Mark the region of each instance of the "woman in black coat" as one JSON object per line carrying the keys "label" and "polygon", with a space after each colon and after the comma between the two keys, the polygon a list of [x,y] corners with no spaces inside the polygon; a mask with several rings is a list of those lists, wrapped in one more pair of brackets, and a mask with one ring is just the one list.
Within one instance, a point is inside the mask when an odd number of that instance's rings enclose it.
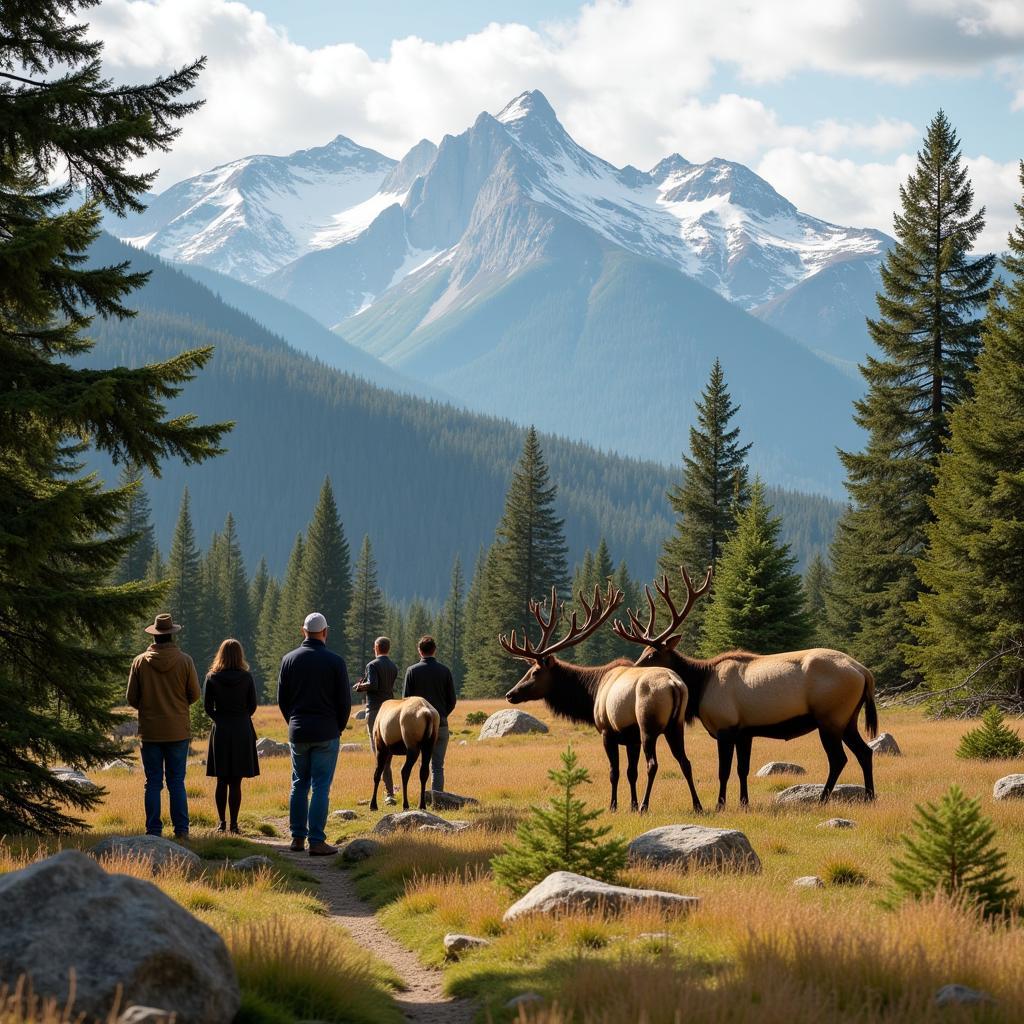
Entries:
{"label": "woman in black coat", "polygon": [[234,639],[223,640],[211,665],[204,684],[204,707],[214,724],[210,735],[207,759],[207,776],[217,778],[215,798],[219,819],[218,831],[226,832],[225,810],[230,810],[230,832],[239,833],[238,816],[240,807],[242,779],[258,776],[260,772],[256,744],[256,734],[251,720],[257,706],[256,688],[240,642]]}

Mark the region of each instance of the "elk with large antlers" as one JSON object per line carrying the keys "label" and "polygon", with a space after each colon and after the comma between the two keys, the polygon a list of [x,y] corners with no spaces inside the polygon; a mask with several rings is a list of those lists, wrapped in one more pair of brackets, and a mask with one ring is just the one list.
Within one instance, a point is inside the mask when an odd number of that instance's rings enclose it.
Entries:
{"label": "elk with large antlers", "polygon": [[[555,653],[579,643],[602,626],[622,600],[623,594],[609,583],[605,594],[596,586],[591,604],[580,593],[580,601],[587,618],[580,626],[573,611],[565,637],[553,642],[563,607],[552,587],[550,611],[545,620],[540,601],[530,601],[530,610],[537,620],[542,634],[538,645],[533,645],[524,626],[521,644],[516,632],[498,637],[501,647],[514,657],[533,665],[505,697],[512,704],[541,699],[558,715],[575,722],[594,724],[600,733],[610,766],[611,797],[610,810],[616,810],[619,776],[619,746],[627,747],[627,775],[631,796],[631,810],[646,812],[658,767],[656,748],[658,737],[664,734],[689,786],[694,810],[702,810],[684,745],[684,716],[687,705],[687,688],[676,672],[661,668],[636,669],[626,658],[598,667],[579,666],[556,658]],[[647,787],[641,803],[637,797],[638,762],[642,749],[647,763]]]}
{"label": "elk with large antlers", "polygon": [[667,575],[654,585],[670,612],[669,624],[656,634],[657,608],[649,587],[645,588],[650,611],[648,624],[642,626],[635,611],[627,610],[628,626],[616,619],[612,628],[622,639],[644,646],[636,666],[669,668],[682,678],[690,694],[685,714],[687,723],[697,717],[718,744],[720,789],[717,806],[724,807],[728,780],[735,749],[742,805],[748,804],[747,780],[754,736],[789,740],[817,729],[829,763],[829,773],[820,800],[827,801],[848,758],[843,749],[844,742],[861,765],[867,799],[874,799],[872,750],[857,730],[860,708],[865,708],[865,724],[869,736],[877,735],[877,712],[874,700],[873,673],[844,652],[822,648],[768,655],[733,650],[705,661],[686,657],[675,650],[681,638],[678,630],[698,598],[708,591],[713,573],[710,567],[702,586],[694,588],[684,567],[679,567],[688,594],[681,612],[672,601]]}

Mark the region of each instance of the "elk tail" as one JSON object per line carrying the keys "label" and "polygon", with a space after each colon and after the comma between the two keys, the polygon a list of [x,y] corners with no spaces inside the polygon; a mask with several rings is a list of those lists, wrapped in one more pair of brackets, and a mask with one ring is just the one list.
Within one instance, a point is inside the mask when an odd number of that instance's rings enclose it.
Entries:
{"label": "elk tail", "polygon": [[864,697],[865,719],[865,728],[869,738],[875,738],[878,733],[878,717],[876,704],[874,699],[875,687],[875,681],[872,673],[866,667],[863,671],[865,678],[865,693]]}

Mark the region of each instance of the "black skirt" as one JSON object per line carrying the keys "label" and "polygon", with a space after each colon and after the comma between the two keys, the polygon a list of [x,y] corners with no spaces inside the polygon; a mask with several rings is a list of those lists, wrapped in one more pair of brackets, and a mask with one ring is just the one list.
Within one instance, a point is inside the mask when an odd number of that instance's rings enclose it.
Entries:
{"label": "black skirt", "polygon": [[250,717],[244,713],[219,715],[213,727],[209,741],[206,771],[207,776],[233,778],[242,777],[251,778],[259,775],[260,771],[256,745],[257,737]]}

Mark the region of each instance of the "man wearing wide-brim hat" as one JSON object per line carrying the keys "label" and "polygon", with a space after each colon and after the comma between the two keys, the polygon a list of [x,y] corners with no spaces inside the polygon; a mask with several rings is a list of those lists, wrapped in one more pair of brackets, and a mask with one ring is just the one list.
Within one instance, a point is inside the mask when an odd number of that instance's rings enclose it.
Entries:
{"label": "man wearing wide-brim hat", "polygon": [[138,711],[142,763],[145,773],[146,833],[159,836],[162,832],[161,809],[161,791],[166,777],[172,825],[176,838],[188,838],[189,820],[185,780],[186,765],[191,734],[189,707],[201,697],[198,676],[192,659],[172,641],[182,626],[173,622],[171,614],[162,613],[144,630],[154,638],[148,649],[134,659],[129,674],[126,702]]}

